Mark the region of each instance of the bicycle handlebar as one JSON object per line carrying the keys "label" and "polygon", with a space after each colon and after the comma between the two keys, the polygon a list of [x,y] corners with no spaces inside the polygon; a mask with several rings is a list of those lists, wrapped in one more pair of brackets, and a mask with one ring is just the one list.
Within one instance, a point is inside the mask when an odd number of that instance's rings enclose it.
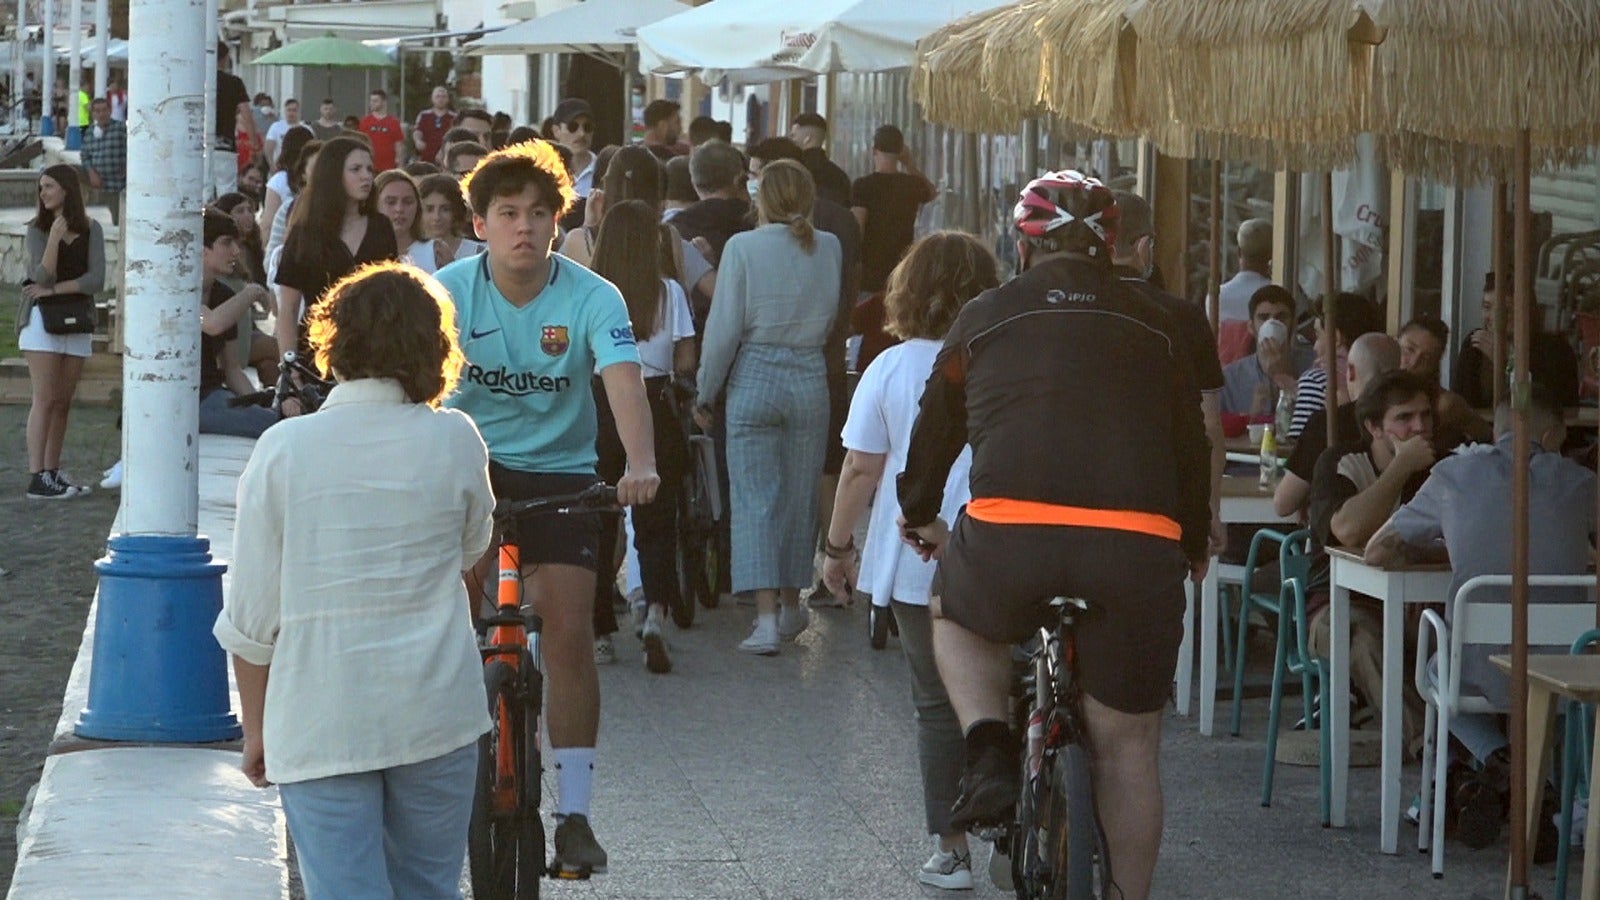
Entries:
{"label": "bicycle handlebar", "polygon": [[619,508],[616,487],[599,482],[577,493],[517,501],[504,500],[497,502],[493,515],[498,524],[529,515],[613,511]]}

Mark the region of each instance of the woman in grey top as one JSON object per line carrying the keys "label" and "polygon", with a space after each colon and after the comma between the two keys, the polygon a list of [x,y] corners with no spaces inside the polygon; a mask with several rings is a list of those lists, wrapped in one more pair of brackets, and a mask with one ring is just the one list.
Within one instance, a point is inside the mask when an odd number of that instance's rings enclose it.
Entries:
{"label": "woman in grey top", "polygon": [[32,404],[25,429],[30,479],[25,495],[30,499],[71,499],[89,489],[72,484],[58,471],[71,403],[86,359],[91,354],[91,333],[56,334],[46,331],[38,306],[73,295],[94,295],[103,289],[105,273],[104,237],[100,224],[87,216],[77,169],[66,164],[47,167],[39,177],[37,213],[26,232],[26,247],[29,255],[28,282],[22,288],[17,320],[18,344],[27,364],[32,386]]}
{"label": "woman in grey top", "polygon": [[808,613],[799,605],[799,590],[811,583],[817,510],[817,486],[824,459],[829,412],[823,346],[837,310],[841,251],[836,237],[815,231],[810,218],[816,190],[809,172],[793,161],[777,161],[765,167],[755,196],[760,226],[727,241],[703,338],[696,416],[703,429],[711,427],[711,407],[726,387],[727,455],[730,481],[732,540],[732,590],[755,593],[759,615],[753,632],[739,647],[744,652],[773,656],[781,639],[794,640],[808,625]]}

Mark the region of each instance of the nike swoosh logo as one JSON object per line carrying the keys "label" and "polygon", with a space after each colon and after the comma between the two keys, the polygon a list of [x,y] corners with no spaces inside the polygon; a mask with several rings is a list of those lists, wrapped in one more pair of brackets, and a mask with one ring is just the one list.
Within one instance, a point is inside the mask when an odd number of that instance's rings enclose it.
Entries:
{"label": "nike swoosh logo", "polygon": [[496,328],[481,332],[474,330],[470,331],[469,340],[476,340],[497,332],[501,330],[500,328]]}

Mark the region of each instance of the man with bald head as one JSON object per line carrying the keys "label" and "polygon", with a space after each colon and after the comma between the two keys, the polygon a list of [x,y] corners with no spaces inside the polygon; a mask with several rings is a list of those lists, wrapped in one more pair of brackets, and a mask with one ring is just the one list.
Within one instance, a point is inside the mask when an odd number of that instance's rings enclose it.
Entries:
{"label": "man with bald head", "polygon": [[[1345,370],[1350,400],[1335,409],[1336,436],[1339,443],[1354,441],[1360,434],[1355,414],[1355,403],[1366,386],[1378,376],[1401,368],[1401,346],[1396,340],[1380,332],[1370,332],[1355,339],[1348,352]],[[1317,460],[1327,447],[1327,409],[1315,411],[1307,421],[1274,494],[1275,513],[1283,517],[1294,516],[1303,520],[1310,498],[1311,484]]]}

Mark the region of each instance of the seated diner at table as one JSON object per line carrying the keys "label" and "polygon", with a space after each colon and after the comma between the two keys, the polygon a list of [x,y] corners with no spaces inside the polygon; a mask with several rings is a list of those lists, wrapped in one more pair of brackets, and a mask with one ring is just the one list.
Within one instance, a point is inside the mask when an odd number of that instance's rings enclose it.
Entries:
{"label": "seated diner at table", "polygon": [[[1468,446],[1439,461],[1414,497],[1398,509],[1366,544],[1364,561],[1389,568],[1438,558],[1443,551],[1452,564],[1451,595],[1473,576],[1511,573],[1512,431],[1510,400],[1503,400],[1495,415],[1495,443]],[[1529,412],[1529,573],[1537,575],[1583,574],[1593,559],[1596,524],[1595,474],[1556,452],[1566,438],[1563,411],[1551,393],[1536,384]],[[1499,714],[1452,712],[1448,731],[1466,752],[1473,775],[1457,790],[1456,833],[1468,847],[1482,848],[1497,840],[1508,809],[1510,763],[1507,736]],[[1508,679],[1487,659],[1505,646],[1470,644],[1462,649],[1462,693],[1482,694],[1503,710],[1508,707]],[[1532,588],[1537,602],[1583,602],[1587,598],[1582,588]],[[1509,602],[1509,590],[1494,589],[1503,602]],[[1453,607],[1446,605],[1447,622]]]}
{"label": "seated diner at table", "polygon": [[[1399,369],[1377,377],[1366,385],[1354,408],[1361,435],[1357,441],[1330,447],[1317,461],[1312,483],[1309,520],[1314,554],[1311,583],[1318,586],[1308,595],[1307,624],[1312,652],[1322,658],[1330,657],[1331,641],[1327,583],[1327,547],[1362,547],[1402,503],[1415,494],[1436,458],[1431,444],[1434,388],[1426,379]],[[1381,714],[1383,620],[1380,605],[1357,593],[1350,604],[1349,671],[1351,684],[1371,708]],[[1404,693],[1402,737],[1406,755],[1414,756],[1420,748],[1423,718],[1421,699],[1409,686]]]}

